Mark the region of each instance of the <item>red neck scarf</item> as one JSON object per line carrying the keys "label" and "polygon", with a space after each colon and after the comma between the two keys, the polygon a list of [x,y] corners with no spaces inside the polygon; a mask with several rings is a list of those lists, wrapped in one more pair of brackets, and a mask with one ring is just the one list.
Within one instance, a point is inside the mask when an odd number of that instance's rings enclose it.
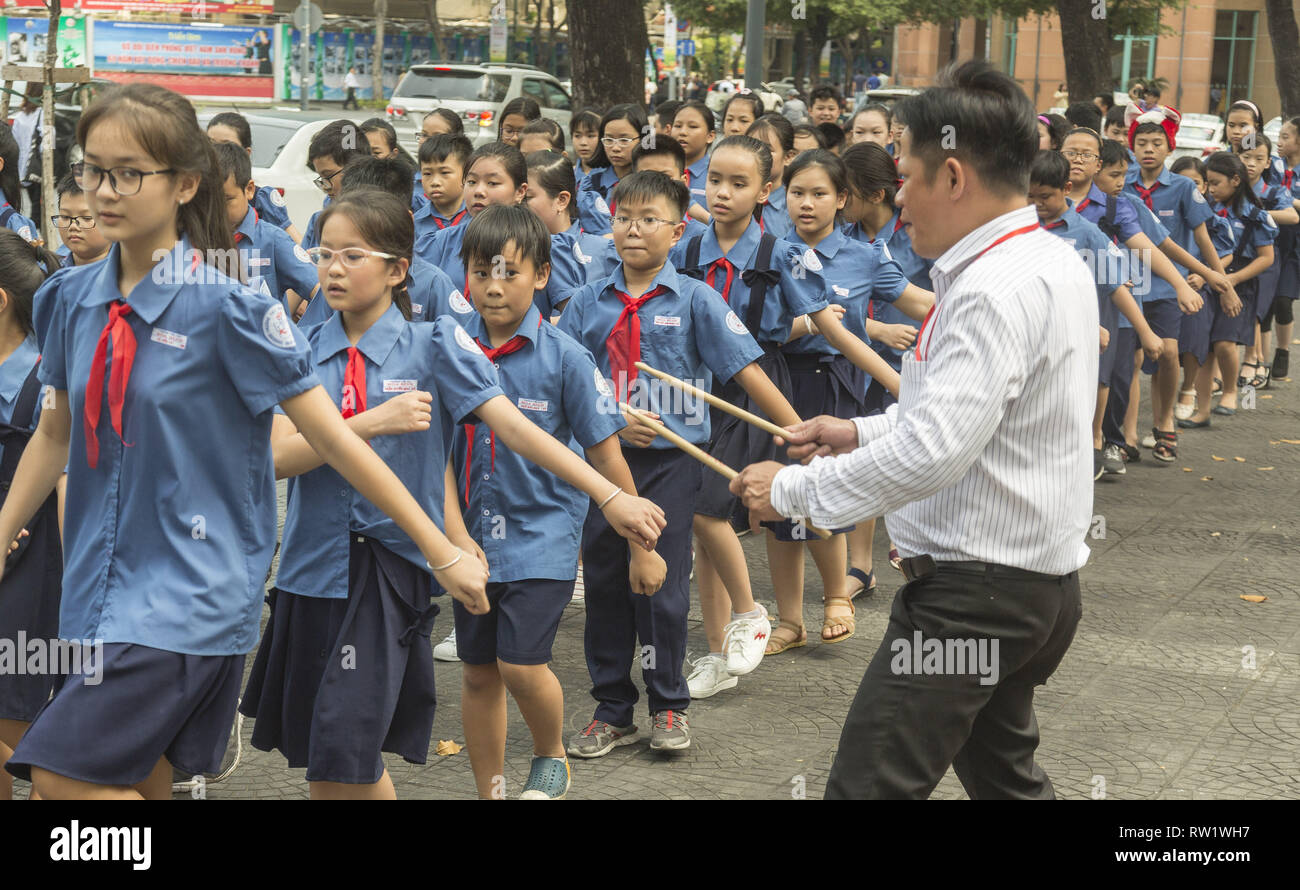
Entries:
{"label": "red neck scarf", "polygon": [[1040,224],[1041,227],[1048,230],[1051,230],[1062,227],[1066,225],[1066,221],[1062,218],[1050,223]]}
{"label": "red neck scarf", "polygon": [[[708,268],[705,280],[707,285],[719,292],[725,301],[729,303],[729,293],[735,274],[736,268],[724,256],[714,261]],[[720,269],[725,271],[724,285],[720,290],[715,284],[716,274]]]}
{"label": "red neck scarf", "polygon": [[1148,209],[1155,211],[1151,195],[1161,184],[1157,181],[1149,188],[1144,188],[1139,181],[1135,181],[1134,184],[1135,189],[1146,205]]}
{"label": "red neck scarf", "polygon": [[663,284],[657,286],[634,301],[628,294],[616,290],[615,294],[623,302],[624,308],[615,323],[605,341],[617,395],[619,402],[626,401],[628,389],[638,372],[635,364],[641,360],[641,332],[638,311],[644,303],[664,292]]}
{"label": "red neck scarf", "polygon": [[93,469],[97,466],[99,447],[97,432],[101,410],[108,342],[112,339],[114,349],[108,386],[108,396],[111,424],[120,439],[123,435],[123,411],[125,395],[136,351],[136,338],[125,316],[133,312],[129,305],[119,300],[110,304],[107,322],[98,340],[87,384],[83,416],[88,466]]}
{"label": "red neck scarf", "polygon": [[[475,341],[489,361],[495,364],[500,357],[519,351],[529,342],[526,337],[517,334],[499,347],[492,348],[476,338]],[[465,479],[464,501],[468,507],[470,499],[470,486],[472,470],[472,458],[476,424],[463,424],[467,442],[464,473]],[[490,473],[495,471],[495,431],[489,432],[490,455]],[[541,320],[539,316],[539,328]]]}
{"label": "red neck scarf", "polygon": [[366,411],[366,377],[364,357],[356,347],[348,347],[347,352],[348,359],[345,372],[341,403],[341,415],[346,419]]}
{"label": "red neck scarf", "polygon": [[437,212],[435,207],[434,214],[432,217],[438,229],[443,229],[449,227],[454,227],[460,224],[467,213],[467,209],[462,209],[446,222],[436,215]]}

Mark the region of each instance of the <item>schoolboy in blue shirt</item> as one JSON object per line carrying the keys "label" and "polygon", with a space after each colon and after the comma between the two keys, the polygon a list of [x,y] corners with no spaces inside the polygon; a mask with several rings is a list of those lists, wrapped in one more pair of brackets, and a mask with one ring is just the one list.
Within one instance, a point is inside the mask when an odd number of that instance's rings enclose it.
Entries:
{"label": "schoolboy in blue shirt", "polygon": [[281,302],[292,317],[297,314],[302,301],[311,300],[319,288],[317,271],[304,250],[282,229],[261,221],[257,212],[250,204],[255,185],[251,178],[251,164],[247,152],[232,143],[216,143],[213,147],[218,159],[218,170],[223,179],[228,221],[234,229],[234,240],[250,288]]}
{"label": "schoolboy in blue shirt", "polygon": [[[359,148],[357,124],[346,120],[336,120],[319,130],[309,143],[307,167],[317,174],[316,184],[325,194],[322,210],[338,195],[341,187],[340,178],[343,169],[351,160],[369,155],[367,144],[362,140]],[[318,222],[321,210],[311,216],[301,241],[301,247],[305,250],[319,245],[320,237]]]}
{"label": "schoolboy in blue shirt", "polygon": [[[686,181],[685,152],[676,140],[666,139],[656,139],[649,147],[639,146],[632,152],[632,167],[634,171],[651,170],[663,173],[671,178]],[[687,266],[685,255],[686,246],[694,239],[707,233],[709,225],[687,215],[685,231],[671,249],[668,258],[675,268],[681,269]],[[709,156],[702,158],[704,172],[699,176],[700,194],[703,194]],[[700,206],[704,203],[701,199]]]}
{"label": "schoolboy in blue shirt", "polygon": [[63,244],[59,253],[63,267],[93,263],[106,257],[111,245],[100,231],[83,192],[70,172],[60,179],[57,186],[58,200],[58,215],[54,221]]}
{"label": "schoolboy in blue shirt", "polygon": [[[610,279],[580,288],[566,307],[558,326],[592,351],[602,374],[613,381],[613,396],[607,396],[602,410],[616,410],[618,400],[648,409],[659,421],[691,443],[704,446],[711,438],[707,405],[699,401],[687,413],[678,392],[655,384],[655,378],[637,372],[637,360],[708,390],[715,374],[721,381],[735,378],[769,416],[778,410],[779,393],[755,363],[763,353],[738,317],[709,285],[679,275],[667,258],[670,247],[680,236],[690,195],[684,183],[655,171],[637,171],[624,178],[613,192],[619,210],[614,219],[614,233],[622,264]],[[599,513],[589,512],[583,536],[583,562],[587,593],[586,654],[597,706],[593,720],[568,745],[568,754],[589,759],[636,740],[633,714],[638,694],[630,676],[637,638],[642,646],[641,663],[653,719],[652,750],[674,751],[690,746],[690,733],[685,711],[690,701],[683,665],[689,597],[690,547],[695,500],[702,478],[700,465],[639,422],[623,429],[624,453],[640,494],[660,505],[669,520],[657,549],[668,565],[665,585],[650,599],[637,598],[629,588],[627,554]]]}
{"label": "schoolboy in blue shirt", "polygon": [[474,149],[469,139],[461,135],[439,134],[425,140],[419,147],[420,180],[426,200],[414,215],[415,228],[417,241],[422,237],[442,229],[459,225],[467,221],[468,217],[463,198],[464,164]]}
{"label": "schoolboy in blue shirt", "polygon": [[[494,796],[496,778],[504,773],[505,715],[496,705],[507,688],[516,699],[533,735],[535,755],[522,799],[559,799],[568,791],[569,766],[564,754],[562,689],[547,665],[562,613],[572,599],[582,528],[591,501],[584,493],[506,448],[484,424],[467,424],[457,436],[452,462],[469,532],[483,550],[491,572],[487,591],[493,609],[483,616],[455,609],[458,655],[465,665],[462,710],[467,742],[481,798]],[[564,443],[577,442],[595,468],[622,491],[635,495],[636,489],[616,434],[627,424],[604,400],[604,381],[589,350],[545,321],[533,301],[534,291],[544,289],[551,237],[538,216],[520,206],[487,207],[467,228],[463,251],[478,312],[466,321],[466,330],[494,366],[504,394],[544,431]],[[667,566],[656,553],[632,546],[628,581],[634,594],[649,596],[662,584]]]}

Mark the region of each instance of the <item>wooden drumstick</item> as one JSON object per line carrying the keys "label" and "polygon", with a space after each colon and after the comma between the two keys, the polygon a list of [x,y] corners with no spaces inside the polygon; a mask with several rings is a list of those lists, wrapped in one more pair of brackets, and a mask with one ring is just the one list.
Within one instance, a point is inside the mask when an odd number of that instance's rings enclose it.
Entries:
{"label": "wooden drumstick", "polygon": [[[739,472],[733,469],[657,421],[638,410],[620,402],[619,406],[624,414],[649,427],[672,444],[710,469],[731,480],[738,476]],[[805,527],[820,538],[828,539],[832,536],[830,532],[805,523]]]}
{"label": "wooden drumstick", "polygon": [[732,415],[772,435],[787,438],[789,434],[786,430],[768,420],[747,411],[710,392],[700,389],[685,381],[651,367],[643,362],[637,362],[636,367],[685,392],[697,396],[722,411]]}

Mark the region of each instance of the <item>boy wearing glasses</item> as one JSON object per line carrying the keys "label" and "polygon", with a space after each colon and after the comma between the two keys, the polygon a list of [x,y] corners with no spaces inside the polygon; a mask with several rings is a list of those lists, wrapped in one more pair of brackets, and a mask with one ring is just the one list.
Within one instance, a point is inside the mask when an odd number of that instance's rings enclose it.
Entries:
{"label": "boy wearing glasses", "polygon": [[[355,123],[345,120],[337,120],[328,124],[313,137],[309,145],[307,167],[318,175],[314,182],[326,195],[322,210],[339,195],[341,170],[352,159],[370,154],[370,145]],[[321,211],[317,211],[311,217],[301,242],[302,249],[306,250],[319,245],[320,237],[317,222]]]}
{"label": "boy wearing glasses", "polygon": [[97,228],[84,194],[69,171],[58,182],[56,188],[59,202],[58,213],[52,220],[58,231],[64,246],[60,250],[63,267],[86,265],[97,262],[107,256],[110,245]]}
{"label": "boy wearing glasses", "polygon": [[[670,248],[681,238],[690,194],[684,182],[660,172],[641,170],[625,176],[614,189],[613,237],[621,262],[611,277],[578,288],[566,306],[557,326],[592,351],[601,374],[602,410],[616,411],[619,401],[641,409],[692,444],[703,447],[711,440],[708,407],[638,371],[638,360],[709,391],[715,374],[721,382],[733,379],[772,417],[784,403],[777,389],[755,363],[764,353],[741,321],[716,292],[705,283],[679,274],[668,259]],[[630,676],[634,661],[639,659],[652,717],[651,750],[671,752],[688,748],[691,742],[686,710],[691,700],[683,668],[689,595],[690,551],[696,494],[702,483],[702,465],[644,425],[631,418],[621,433],[623,453],[639,494],[662,507],[667,520],[656,549],[667,565],[666,582],[652,597],[637,596],[629,584],[629,549],[599,511],[589,509],[583,532],[583,561],[586,585],[585,651],[597,706],[592,721],[567,744],[570,756],[593,759],[638,739],[633,718],[638,692]]]}

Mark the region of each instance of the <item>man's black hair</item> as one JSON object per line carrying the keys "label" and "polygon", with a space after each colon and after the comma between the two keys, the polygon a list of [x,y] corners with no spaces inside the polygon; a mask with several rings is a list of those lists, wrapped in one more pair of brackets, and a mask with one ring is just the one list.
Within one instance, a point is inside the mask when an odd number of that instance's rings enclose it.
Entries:
{"label": "man's black hair", "polygon": [[337,120],[329,123],[312,137],[307,154],[306,166],[315,173],[312,163],[316,159],[328,157],[342,168],[353,158],[363,154],[369,155],[369,147],[359,148],[359,141],[364,141],[365,137],[354,122],[347,120]]}
{"label": "man's black hair", "polygon": [[1100,159],[1102,169],[1118,164],[1129,165],[1129,159],[1127,146],[1115,140],[1102,140]]}
{"label": "man's black hair", "polygon": [[1077,102],[1069,104],[1063,116],[1076,128],[1083,127],[1100,131],[1102,124],[1102,116],[1093,103],[1089,102]]}
{"label": "man's black hair", "polygon": [[669,138],[656,138],[650,141],[649,148],[640,143],[634,148],[631,157],[633,171],[637,168],[637,163],[641,158],[663,155],[673,158],[680,170],[684,172],[687,166],[684,149],[676,140]]}
{"label": "man's black hair", "polygon": [[936,79],[936,85],[904,101],[900,114],[910,130],[911,150],[922,162],[927,180],[931,182],[946,158],[956,158],[970,166],[989,189],[998,193],[1023,195],[1028,189],[1029,169],[1039,145],[1037,112],[1017,82],[985,61],[970,61],[945,69]]}

